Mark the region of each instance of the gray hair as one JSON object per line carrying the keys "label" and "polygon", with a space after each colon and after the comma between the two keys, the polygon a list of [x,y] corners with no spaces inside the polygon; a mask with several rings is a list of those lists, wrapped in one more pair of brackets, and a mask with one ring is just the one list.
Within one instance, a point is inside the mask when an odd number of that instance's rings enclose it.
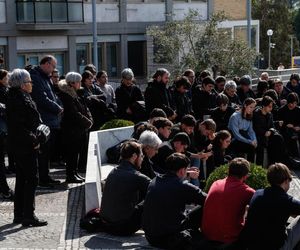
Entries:
{"label": "gray hair", "polygon": [[140,143],[144,146],[157,147],[163,142],[161,140],[156,133],[152,131],[146,130],[140,135],[139,142]]}
{"label": "gray hair", "polygon": [[71,72],[67,73],[67,74],[65,78],[66,83],[68,84],[77,82],[81,82],[82,77],[79,73],[75,72]]}
{"label": "gray hair", "polygon": [[130,80],[134,78],[134,74],[132,70],[132,69],[129,68],[125,68],[121,73],[121,77],[125,79]]}
{"label": "gray hair", "polygon": [[28,71],[24,69],[22,69],[16,68],[18,69],[14,69],[10,75],[9,80],[9,85],[12,87],[16,88],[20,88],[22,84],[24,84],[26,79],[30,78],[30,75]]}
{"label": "gray hair", "polygon": [[230,80],[227,82],[226,83],[224,87],[224,90],[233,89],[231,88],[235,89],[237,88],[237,87],[236,83],[232,80]]}

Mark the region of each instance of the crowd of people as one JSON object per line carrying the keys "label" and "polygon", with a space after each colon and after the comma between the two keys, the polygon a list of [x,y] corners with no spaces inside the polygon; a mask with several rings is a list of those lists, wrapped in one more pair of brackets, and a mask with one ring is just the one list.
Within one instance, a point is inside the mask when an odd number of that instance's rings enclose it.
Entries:
{"label": "crowd of people", "polygon": [[[38,66],[10,71],[0,70],[0,192],[3,198],[14,199],[14,223],[20,223],[24,226],[45,226],[47,222],[34,216],[35,187],[51,188],[60,183],[49,174],[50,163],[66,164],[66,183],[83,183],[85,178],[80,174],[86,171],[89,132],[99,129],[102,124],[114,118],[126,119],[135,122],[133,137],[117,147],[115,158],[121,163],[109,174],[105,183],[101,205],[101,229],[115,235],[130,235],[142,228],[150,245],[163,248],[186,249],[192,248],[213,249],[221,245],[225,249],[280,249],[291,249],[299,240],[298,220],[289,225],[288,235],[284,232],[288,216],[300,214],[300,202],[287,195],[291,178],[289,168],[296,168],[300,166],[299,154],[300,112],[299,104],[300,79],[298,74],[292,74],[286,87],[280,79],[269,79],[267,72],[262,74],[257,84],[257,92],[251,89],[251,78],[247,75],[228,80],[221,75],[214,79],[207,70],[196,73],[189,68],[170,85],[170,73],[164,68],[157,69],[143,93],[139,87],[130,68],[125,68],[121,73],[121,84],[114,90],[108,83],[108,77],[105,71],[97,71],[94,65],[87,65],[82,74],[72,71],[61,77],[56,67],[57,61],[53,55],[43,57]],[[245,184],[250,168],[250,162],[262,165],[268,161],[268,177],[271,187],[257,192]],[[229,176],[214,183],[207,194],[202,191],[206,180],[214,169],[229,162]],[[16,171],[16,184],[14,192],[7,186],[5,171]],[[5,167],[4,154],[8,154],[9,166]],[[192,210],[186,211],[187,204],[193,204]],[[269,244],[274,234],[279,236]],[[253,240],[251,235],[256,235],[257,239]],[[245,216],[249,205],[247,220]]]}

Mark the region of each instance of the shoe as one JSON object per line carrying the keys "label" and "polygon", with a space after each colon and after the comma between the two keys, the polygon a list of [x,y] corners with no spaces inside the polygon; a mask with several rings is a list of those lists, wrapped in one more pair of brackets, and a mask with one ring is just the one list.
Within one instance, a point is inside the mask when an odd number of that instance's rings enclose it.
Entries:
{"label": "shoe", "polygon": [[54,188],[54,185],[48,182],[39,182],[38,187],[43,188],[47,188],[51,189]]}
{"label": "shoe", "polygon": [[75,178],[76,176],[79,180],[80,178],[82,181],[86,181],[84,180],[86,179],[77,173],[75,175]]}
{"label": "shoe", "polygon": [[13,223],[18,224],[22,223],[23,219],[22,217],[16,217],[13,219]]}
{"label": "shoe", "polygon": [[83,181],[84,180],[80,179],[75,175],[71,177],[67,177],[66,180],[67,183],[82,183]]}
{"label": "shoe", "polygon": [[27,227],[39,227],[48,225],[48,222],[44,220],[41,220],[36,217],[35,217],[31,219],[23,219],[22,224],[22,226]]}
{"label": "shoe", "polygon": [[11,200],[11,202],[14,198],[14,191],[10,189],[9,188],[8,192],[4,193],[1,194],[2,198],[7,200]]}
{"label": "shoe", "polygon": [[59,184],[62,182],[60,180],[56,180],[51,178],[49,178],[47,182],[50,184]]}

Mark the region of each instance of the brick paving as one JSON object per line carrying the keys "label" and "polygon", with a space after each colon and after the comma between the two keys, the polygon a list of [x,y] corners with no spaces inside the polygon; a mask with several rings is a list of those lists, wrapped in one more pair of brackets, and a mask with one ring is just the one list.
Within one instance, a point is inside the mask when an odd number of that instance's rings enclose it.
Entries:
{"label": "brick paving", "polygon": [[[140,231],[132,237],[115,237],[104,233],[90,234],[80,229],[79,225],[83,210],[84,198],[84,184],[69,184],[63,183],[54,189],[38,189],[36,197],[36,215],[40,218],[44,219],[48,221],[48,226],[37,228],[26,228],[12,223],[13,217],[13,202],[0,200],[0,250],[19,249],[56,249],[60,250],[67,249],[155,249],[148,245],[142,231]],[[300,199],[300,181],[298,177],[300,175],[300,171],[295,172],[289,193],[294,196]],[[60,169],[52,169],[52,173],[55,178],[64,179],[64,172]],[[15,178],[11,175],[8,179],[9,186],[14,187]]]}

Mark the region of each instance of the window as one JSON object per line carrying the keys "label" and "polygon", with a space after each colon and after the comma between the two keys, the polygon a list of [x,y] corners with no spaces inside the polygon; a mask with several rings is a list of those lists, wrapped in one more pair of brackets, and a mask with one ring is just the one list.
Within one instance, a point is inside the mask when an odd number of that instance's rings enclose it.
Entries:
{"label": "window", "polygon": [[4,69],[6,68],[6,64],[5,57],[6,59],[5,54],[5,46],[0,46],[0,69]]}
{"label": "window", "polygon": [[136,76],[142,76],[146,75],[146,45],[145,41],[131,41],[129,42],[128,43],[128,65],[133,71]]}

